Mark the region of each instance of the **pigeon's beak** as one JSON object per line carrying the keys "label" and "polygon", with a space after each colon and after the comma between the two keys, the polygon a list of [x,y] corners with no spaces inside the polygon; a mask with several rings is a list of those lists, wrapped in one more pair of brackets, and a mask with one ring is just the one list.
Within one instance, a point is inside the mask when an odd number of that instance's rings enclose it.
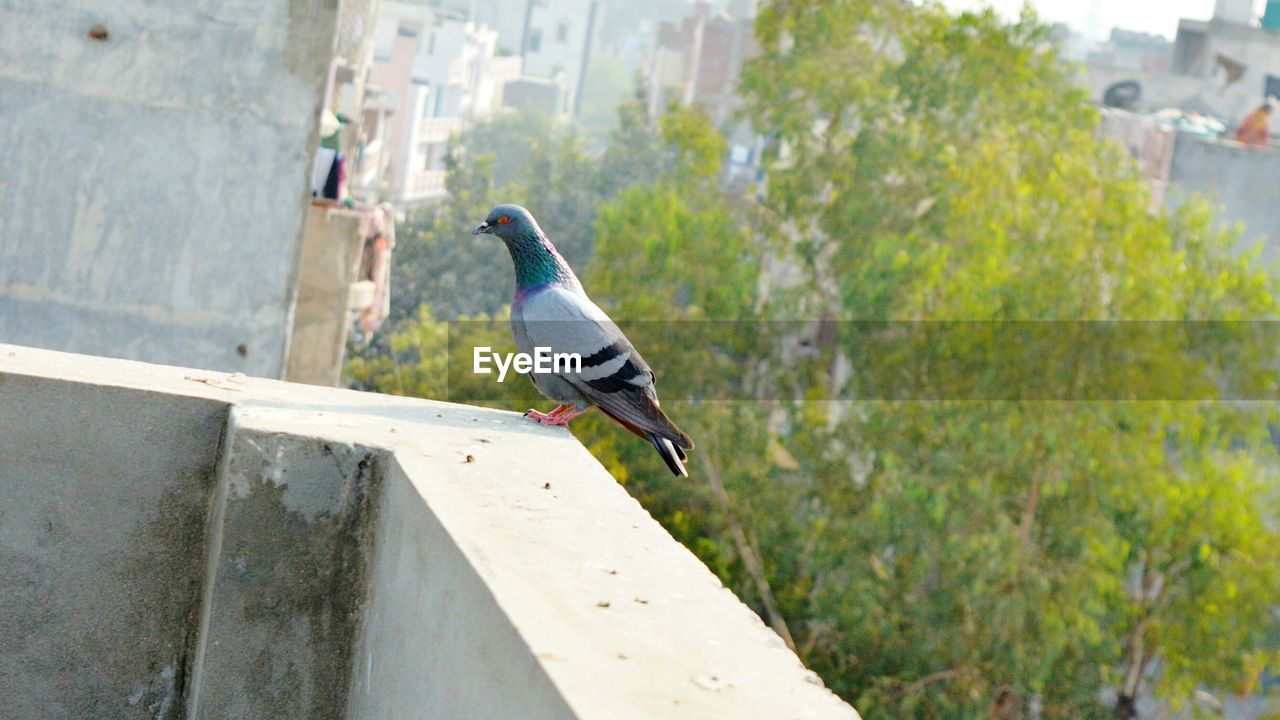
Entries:
{"label": "pigeon's beak", "polygon": [[491,232],[491,227],[487,221],[482,223],[472,231],[472,235],[487,234]]}

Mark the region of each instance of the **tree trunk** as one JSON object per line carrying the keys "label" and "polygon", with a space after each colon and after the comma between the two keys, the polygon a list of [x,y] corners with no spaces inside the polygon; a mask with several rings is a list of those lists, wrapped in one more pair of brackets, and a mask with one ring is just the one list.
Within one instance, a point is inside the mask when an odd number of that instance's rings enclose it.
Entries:
{"label": "tree trunk", "polygon": [[1032,694],[1027,703],[1027,714],[1028,720],[1043,720],[1044,697],[1042,693],[1037,692]]}
{"label": "tree trunk", "polygon": [[1137,717],[1136,705],[1141,681],[1150,655],[1145,648],[1145,633],[1150,621],[1149,617],[1140,621],[1130,636],[1127,649],[1127,666],[1125,678],[1113,713],[1116,720],[1131,720]]}
{"label": "tree trunk", "polygon": [[708,483],[725,516],[735,546],[760,595],[769,624],[791,650],[796,651],[796,644],[784,618],[778,610],[761,560],[746,532],[736,519],[733,513],[730,500],[721,480],[719,469],[712,457],[712,448],[708,447],[704,455],[705,461],[703,465]]}
{"label": "tree trunk", "polygon": [[1118,720],[1132,720],[1137,717],[1136,703],[1137,698],[1121,693],[1115,706],[1113,715]]}

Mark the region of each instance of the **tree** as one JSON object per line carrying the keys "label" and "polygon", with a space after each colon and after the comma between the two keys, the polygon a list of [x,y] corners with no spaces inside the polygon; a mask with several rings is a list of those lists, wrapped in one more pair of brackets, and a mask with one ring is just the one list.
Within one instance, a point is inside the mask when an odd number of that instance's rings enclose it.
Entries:
{"label": "tree", "polygon": [[585,281],[613,317],[621,319],[661,318],[656,322],[622,325],[655,368],[665,407],[694,438],[697,448],[690,465],[692,474],[706,484],[694,486],[659,469],[643,444],[616,442],[616,428],[588,424],[581,435],[591,448],[603,436],[615,461],[605,463],[660,521],[754,606],[782,637],[791,643],[783,601],[768,582],[771,571],[759,545],[766,528],[747,522],[759,517],[743,499],[749,493],[778,498],[779,493],[769,493],[769,429],[758,404],[724,401],[745,398],[764,377],[746,370],[772,353],[773,341],[768,324],[759,322],[757,294],[761,249],[747,230],[749,211],[744,202],[725,197],[717,182],[726,149],[725,139],[701,112],[675,107],[660,119],[665,169],[652,184],[632,186],[600,210],[596,224],[596,252]]}
{"label": "tree", "polygon": [[[756,28],[763,52],[745,72],[743,88],[754,124],[777,131],[763,212],[776,248],[808,271],[788,307],[820,308],[838,318],[895,323],[842,323],[837,347],[857,368],[848,389],[828,377],[814,394],[835,399],[908,397],[905,402],[806,403],[793,409],[792,431],[780,438],[802,465],[792,482],[811,502],[810,551],[796,578],[812,587],[798,617],[788,618],[805,659],[868,717],[1102,717],[1099,691],[1113,688],[1113,713],[1126,718],[1149,678],[1159,698],[1181,705],[1198,688],[1234,690],[1253,686],[1263,665],[1276,666],[1271,609],[1280,596],[1272,455],[1265,429],[1273,409],[1212,403],[984,401],[963,391],[1043,382],[1067,400],[1089,396],[1061,364],[1053,377],[976,377],[966,366],[936,382],[937,372],[1002,328],[995,321],[1052,320],[1042,346],[1088,358],[1094,349],[1071,340],[1103,342],[1089,321],[1273,318],[1277,312],[1269,276],[1231,254],[1232,236],[1213,229],[1203,205],[1176,213],[1152,211],[1149,193],[1126,156],[1094,139],[1096,115],[1044,42],[1046,34],[1030,14],[1007,26],[989,12],[952,17],[935,5],[778,0],[763,7]],[[1147,387],[1212,386],[1223,381],[1168,337],[1157,332],[1148,353],[1162,361]],[[938,320],[988,321],[942,336],[913,323]],[[1254,354],[1234,371],[1255,375],[1268,361]],[[1104,368],[1089,376],[1112,388],[1129,386]],[[888,355],[863,356],[869,346],[888,350]]]}
{"label": "tree", "polygon": [[[437,318],[448,320],[464,314],[497,314],[510,301],[512,282],[502,244],[474,239],[469,233],[495,204],[507,202],[528,206],[570,264],[581,269],[590,263],[594,214],[601,204],[626,188],[654,180],[666,164],[658,152],[659,132],[640,99],[644,86],[636,86],[637,97],[619,108],[620,123],[608,147],[597,158],[590,156],[573,127],[537,114],[502,114],[455,137],[447,161],[447,196],[441,202],[415,210],[400,228],[392,279],[393,292],[391,322],[415,322],[418,305],[426,301]],[[373,352],[386,350],[379,344]]]}
{"label": "tree", "polygon": [[[655,367],[666,410],[695,438],[691,481],[672,478],[648,447],[593,413],[574,422],[574,433],[650,511],[795,647],[803,659],[868,718],[1127,718],[1144,692],[1176,706],[1191,703],[1194,691],[1245,692],[1280,661],[1272,641],[1280,562],[1272,404],[1203,401],[1240,384],[1274,393],[1271,351],[1246,324],[1194,325],[1193,321],[1274,319],[1277,309],[1271,277],[1231,251],[1233,236],[1216,229],[1207,206],[1189,202],[1174,214],[1154,209],[1144,182],[1121,150],[1095,141],[1096,114],[1046,45],[1046,33],[1030,14],[1008,26],[989,12],[951,16],[938,6],[871,0],[776,0],[764,4],[756,26],[762,52],[746,69],[742,90],[752,122],[773,139],[759,204],[725,194],[716,181],[725,143],[702,116],[682,108],[651,118],[639,88],[602,154],[592,155],[559,126],[509,121],[465,135],[450,168],[451,199],[415,221],[421,229],[398,248],[398,294],[412,289],[389,341],[352,363],[351,373],[364,388],[440,397],[444,374],[449,398],[521,409],[540,402],[527,381],[500,389],[454,372],[456,346],[510,343],[504,316],[512,282],[503,249],[465,235],[497,197],[531,206],[587,284]],[[801,344],[787,319],[820,320],[827,329]]]}

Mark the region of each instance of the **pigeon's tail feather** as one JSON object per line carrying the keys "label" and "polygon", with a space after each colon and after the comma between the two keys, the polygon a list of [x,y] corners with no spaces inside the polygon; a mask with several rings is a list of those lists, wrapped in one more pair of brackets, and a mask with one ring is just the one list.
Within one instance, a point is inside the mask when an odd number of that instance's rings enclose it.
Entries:
{"label": "pigeon's tail feather", "polygon": [[640,437],[645,438],[651,433],[670,439],[675,447],[690,451],[694,446],[692,440],[666,416],[658,404],[652,387],[641,390],[634,390],[627,392],[605,393],[586,393],[587,399],[611,417]]}
{"label": "pigeon's tail feather", "polygon": [[[603,412],[632,433],[651,442],[669,469],[677,476],[688,477],[688,473],[681,461],[687,460],[687,456],[681,446],[670,439],[651,431],[647,431],[620,417],[604,407],[597,406]],[[681,437],[688,443],[688,437],[680,433]],[[680,438],[676,438],[678,443]]]}
{"label": "pigeon's tail feather", "polygon": [[649,432],[648,438],[672,473],[679,477],[688,477],[688,472],[681,461],[687,459],[684,453],[668,439]]}

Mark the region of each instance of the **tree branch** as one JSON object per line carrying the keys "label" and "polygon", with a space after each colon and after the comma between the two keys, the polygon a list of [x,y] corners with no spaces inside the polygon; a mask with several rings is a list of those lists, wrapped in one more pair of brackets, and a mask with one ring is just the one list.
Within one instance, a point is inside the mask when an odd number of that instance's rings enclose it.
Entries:
{"label": "tree branch", "polygon": [[1041,499],[1041,482],[1038,473],[1033,473],[1032,484],[1023,508],[1019,524],[1019,534],[1023,547],[1030,547],[1032,538],[1032,528]]}
{"label": "tree branch", "polygon": [[904,686],[895,694],[895,698],[905,698],[917,693],[930,684],[969,676],[971,672],[965,669],[953,669],[936,672],[922,677]]}
{"label": "tree branch", "polygon": [[716,463],[710,459],[711,447],[703,457],[707,460],[703,463],[708,483],[724,514],[737,551],[755,584],[765,610],[770,625],[792,651],[796,651],[796,645],[784,618],[778,610],[772,591],[764,570],[762,561],[749,540],[747,534],[735,517],[731,507],[730,499],[725,489]]}

